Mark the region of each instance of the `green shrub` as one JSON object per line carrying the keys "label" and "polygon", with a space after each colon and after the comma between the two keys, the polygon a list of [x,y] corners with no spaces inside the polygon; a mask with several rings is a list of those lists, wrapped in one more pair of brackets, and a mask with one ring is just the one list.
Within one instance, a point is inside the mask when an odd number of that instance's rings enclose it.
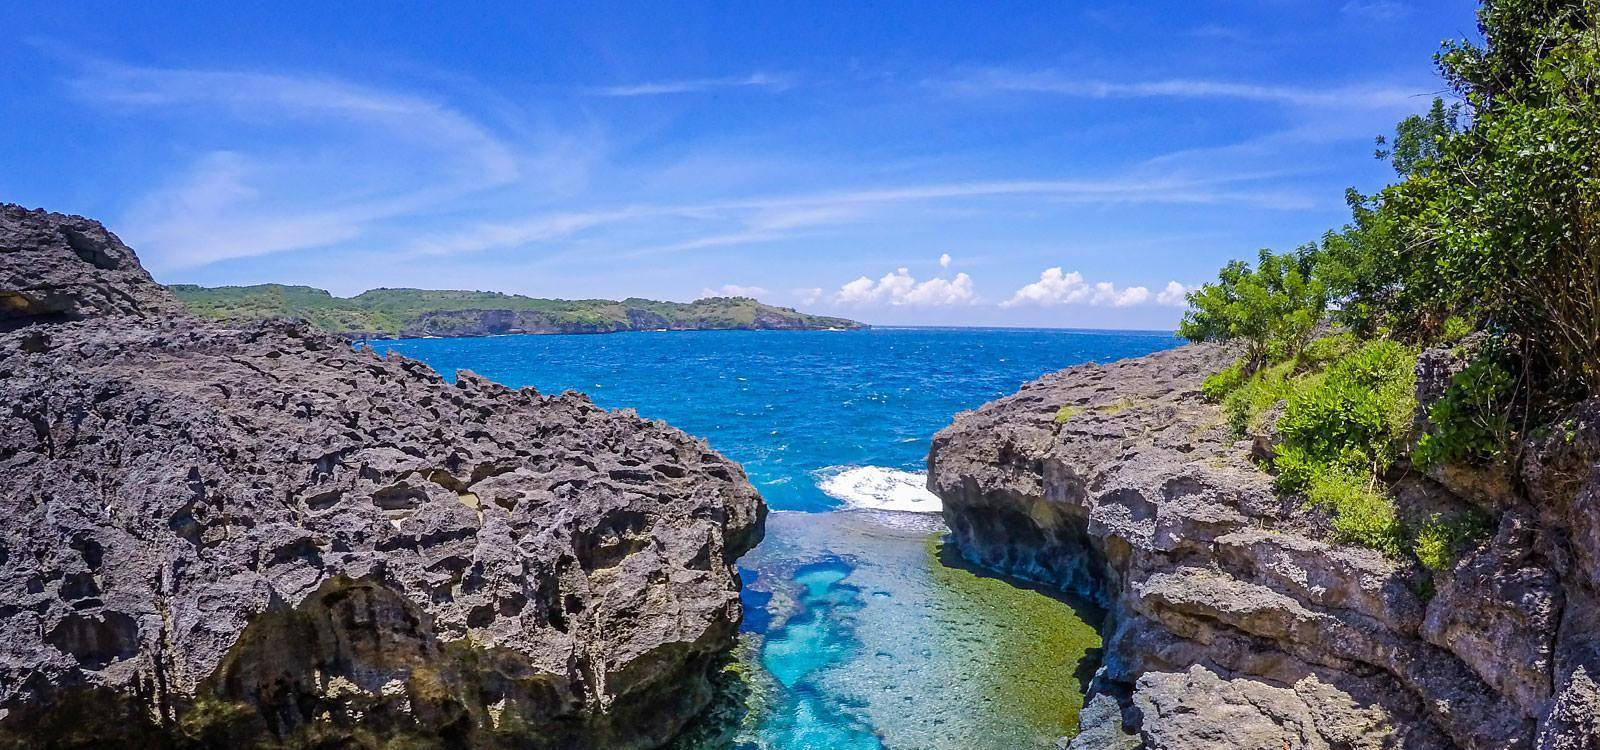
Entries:
{"label": "green shrub", "polygon": [[1459,461],[1481,461],[1492,455],[1509,440],[1509,403],[1514,392],[1515,381],[1498,356],[1490,354],[1478,358],[1453,377],[1445,392],[1429,409],[1429,429],[1420,439],[1412,458],[1417,467],[1424,468]]}
{"label": "green shrub", "polygon": [[1448,532],[1440,521],[1440,516],[1436,514],[1420,530],[1414,543],[1414,553],[1423,566],[1436,571],[1446,570],[1454,564],[1454,554]]}
{"label": "green shrub", "polygon": [[1328,469],[1316,473],[1309,483],[1306,494],[1308,504],[1329,511],[1333,517],[1334,536],[1336,541],[1363,545],[1392,556],[1398,556],[1401,552],[1403,536],[1395,505],[1388,496],[1379,491],[1377,484],[1370,474],[1364,475],[1341,469]]}
{"label": "green shrub", "polygon": [[1275,486],[1282,492],[1299,492],[1308,488],[1317,474],[1326,466],[1326,462],[1315,456],[1309,454],[1305,447],[1300,445],[1279,444],[1271,462],[1276,471]]}
{"label": "green shrub", "polygon": [[1239,260],[1230,263],[1219,272],[1218,280],[1189,294],[1190,309],[1180,324],[1179,334],[1193,341],[1241,341],[1245,343],[1247,367],[1256,367],[1267,362],[1292,359],[1298,355],[1327,308],[1329,299],[1325,284],[1313,277],[1317,248],[1311,244],[1292,253],[1275,254],[1262,249],[1256,268]]}
{"label": "green shrub", "polygon": [[1310,342],[1301,354],[1299,362],[1300,369],[1304,371],[1317,371],[1327,364],[1345,356],[1360,346],[1360,340],[1350,333],[1346,332],[1320,337]]}
{"label": "green shrub", "polygon": [[1422,526],[1415,541],[1414,551],[1420,563],[1431,570],[1442,571],[1452,567],[1459,553],[1467,544],[1486,538],[1491,532],[1489,520],[1478,512],[1468,512],[1449,517],[1434,513]]}
{"label": "green shrub", "polygon": [[1054,422],[1059,425],[1065,423],[1075,416],[1082,412],[1076,405],[1068,404],[1063,404],[1058,410],[1054,418]]}
{"label": "green shrub", "polygon": [[1408,348],[1391,340],[1370,341],[1332,364],[1324,374],[1299,380],[1276,427],[1282,442],[1274,465],[1279,469],[1278,487],[1287,491],[1301,491],[1323,470],[1338,469],[1360,476],[1383,472],[1394,459],[1408,436],[1415,407],[1415,354]]}
{"label": "green shrub", "polygon": [[1453,344],[1465,338],[1476,330],[1474,324],[1466,317],[1459,315],[1451,315],[1441,325],[1436,338],[1437,343],[1443,345]]}
{"label": "green shrub", "polygon": [[1294,364],[1285,362],[1258,371],[1232,390],[1223,401],[1222,407],[1228,424],[1235,435],[1243,436],[1253,430],[1260,429],[1260,418],[1271,408],[1289,395],[1291,387],[1290,378]]}
{"label": "green shrub", "polygon": [[1202,385],[1201,390],[1203,397],[1214,403],[1219,403],[1247,380],[1243,362],[1237,362],[1206,378]]}

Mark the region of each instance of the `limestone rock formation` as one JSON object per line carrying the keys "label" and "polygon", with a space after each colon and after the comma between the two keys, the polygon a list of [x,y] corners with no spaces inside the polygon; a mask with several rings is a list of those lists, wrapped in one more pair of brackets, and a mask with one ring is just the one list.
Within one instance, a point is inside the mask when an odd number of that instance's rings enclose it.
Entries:
{"label": "limestone rock formation", "polygon": [[12,300],[14,330],[0,335],[0,655],[0,747],[299,747],[648,748],[665,744],[709,699],[708,677],[734,639],[741,614],[734,560],[761,537],[765,506],[736,464],[665,424],[598,408],[582,396],[508,389],[465,372],[452,384],[416,361],[356,348],[298,322],[226,327],[181,316],[121,242],[93,221],[0,207],[0,300]]}
{"label": "limestone rock formation", "polygon": [[[1495,538],[1430,580],[1420,566],[1366,549],[1328,543],[1324,517],[1272,492],[1271,478],[1251,461],[1261,446],[1231,437],[1218,408],[1199,397],[1202,379],[1231,361],[1235,353],[1212,345],[1191,345],[1133,360],[1072,368],[1025,385],[1020,392],[959,416],[935,438],[930,457],[930,488],[941,496],[955,545],[974,562],[1090,596],[1108,608],[1106,651],[1076,748],[1118,747],[1123,741],[1155,748],[1460,748],[1600,748],[1600,622],[1594,596],[1600,581],[1600,402],[1575,410],[1564,433],[1528,445],[1519,476],[1453,486],[1448,476],[1426,477],[1402,470],[1395,476],[1403,512],[1443,507],[1492,507],[1499,520]],[[1442,353],[1430,353],[1419,368],[1448,378]],[[1437,397],[1437,377],[1422,373],[1423,401]]]}
{"label": "limestone rock formation", "polygon": [[97,222],[80,217],[26,210],[12,204],[0,204],[0,332],[36,321],[77,320],[97,315],[168,314],[180,309],[178,303],[139,264],[133,252]]}

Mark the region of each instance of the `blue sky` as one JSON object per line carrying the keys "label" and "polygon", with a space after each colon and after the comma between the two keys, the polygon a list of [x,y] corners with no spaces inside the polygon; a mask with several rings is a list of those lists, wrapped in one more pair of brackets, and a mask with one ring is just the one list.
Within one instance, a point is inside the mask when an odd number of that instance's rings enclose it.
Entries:
{"label": "blue sky", "polygon": [[1372,155],[1372,138],[1442,93],[1430,59],[1442,39],[1474,35],[1473,2],[1371,0],[1102,3],[924,2],[895,3],[162,3],[32,3],[6,8],[0,50],[0,199],[101,218],[136,249],[159,281],[209,284],[306,283],[347,295],[378,286],[491,289],[539,296],[692,299],[707,293],[752,293],[765,301],[880,323],[1169,328],[1181,314],[1181,290],[1208,279],[1225,260],[1302,243],[1345,220],[1344,188],[1374,189],[1392,176]]}

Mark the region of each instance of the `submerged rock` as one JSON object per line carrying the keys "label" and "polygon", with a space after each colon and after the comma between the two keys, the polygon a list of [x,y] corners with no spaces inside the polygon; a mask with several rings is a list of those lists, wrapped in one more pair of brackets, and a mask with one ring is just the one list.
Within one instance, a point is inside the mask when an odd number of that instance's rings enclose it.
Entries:
{"label": "submerged rock", "polygon": [[92,221],[3,206],[0,217],[0,300],[30,300],[0,339],[0,675],[0,747],[401,747],[648,748],[665,743],[710,700],[709,677],[733,642],[741,616],[734,560],[760,540],[766,508],[737,465],[675,429],[625,413],[601,410],[581,395],[512,390],[464,372],[451,384],[417,361],[360,350],[298,322],[226,327],[183,316],[119,240]]}
{"label": "submerged rock", "polygon": [[1600,541],[1600,402],[1575,410],[1562,433],[1526,447],[1519,492],[1506,482],[1495,498],[1457,494],[1445,479],[1409,476],[1398,484],[1401,507],[1502,508],[1495,538],[1433,578],[1412,561],[1391,559],[1371,550],[1327,543],[1314,514],[1273,493],[1270,476],[1253,464],[1253,443],[1234,439],[1217,408],[1199,397],[1202,378],[1229,363],[1234,353],[1212,345],[1191,345],[1133,360],[1072,368],[1029,383],[1018,393],[959,416],[933,440],[929,487],[941,497],[954,542],[974,562],[1093,597],[1108,608],[1105,658],[1076,748],[1095,748],[1135,739],[1152,748],[1596,748],[1600,631],[1595,597]]}

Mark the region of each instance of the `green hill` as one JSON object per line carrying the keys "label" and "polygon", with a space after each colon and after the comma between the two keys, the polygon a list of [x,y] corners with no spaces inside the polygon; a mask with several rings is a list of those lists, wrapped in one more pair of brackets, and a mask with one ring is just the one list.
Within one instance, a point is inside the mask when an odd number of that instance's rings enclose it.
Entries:
{"label": "green hill", "polygon": [[192,312],[206,318],[243,321],[279,317],[303,318],[320,328],[352,338],[491,335],[513,333],[593,333],[663,329],[677,330],[766,329],[805,330],[863,328],[861,323],[841,318],[810,315],[743,297],[712,297],[685,304],[632,298],[620,301],[545,299],[483,291],[400,289],[374,289],[350,298],[337,297],[324,290],[306,286],[264,285],[212,287],[180,284],[169,287]]}

